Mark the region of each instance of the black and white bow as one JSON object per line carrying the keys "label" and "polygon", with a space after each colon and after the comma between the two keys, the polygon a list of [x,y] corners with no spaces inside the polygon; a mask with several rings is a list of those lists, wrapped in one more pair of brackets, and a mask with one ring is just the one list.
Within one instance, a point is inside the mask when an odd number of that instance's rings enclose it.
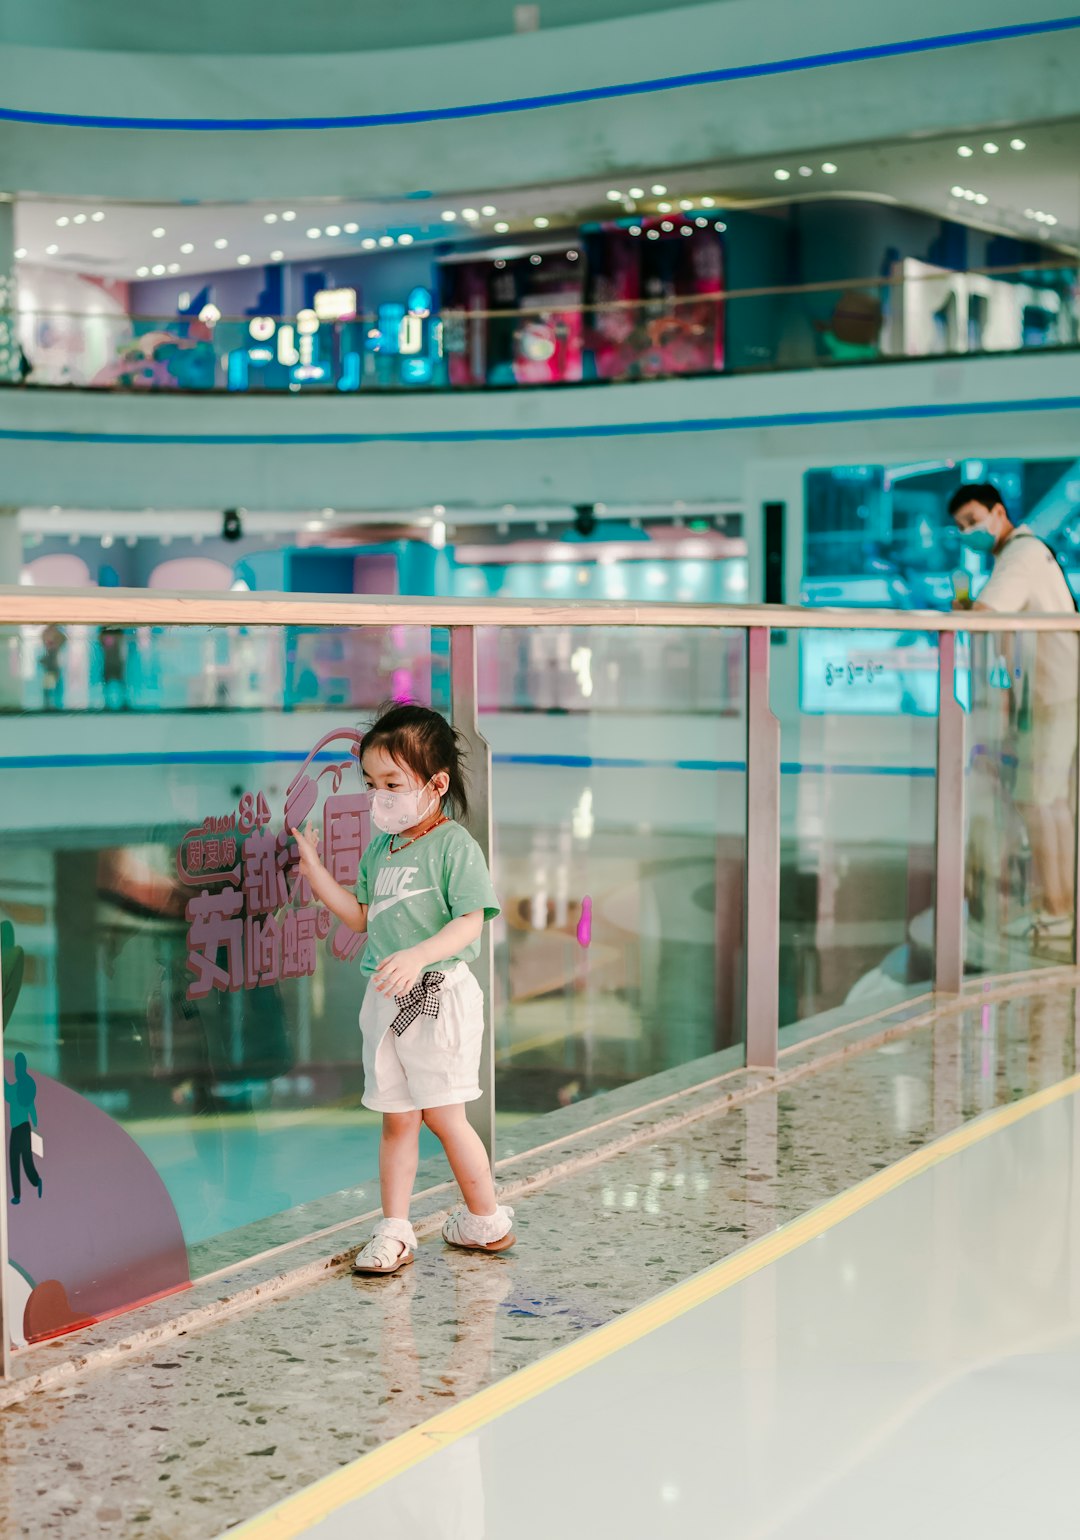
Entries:
{"label": "black and white bow", "polygon": [[435,971],[424,974],[407,994],[394,997],[400,1012],[391,1024],[391,1030],[399,1036],[422,1015],[437,1018],[439,1013],[439,991],[445,981],[445,973]]}

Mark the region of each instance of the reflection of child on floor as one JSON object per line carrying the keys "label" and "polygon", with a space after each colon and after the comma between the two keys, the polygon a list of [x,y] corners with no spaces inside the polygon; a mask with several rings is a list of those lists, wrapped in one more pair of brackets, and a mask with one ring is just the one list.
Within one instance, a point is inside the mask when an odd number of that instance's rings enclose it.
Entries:
{"label": "reflection of child on floor", "polygon": [[362,857],[356,895],[343,888],[320,861],[318,830],[295,831],[303,870],[317,898],[355,932],[369,937],[360,969],[369,981],[360,1015],[365,1075],[364,1105],[384,1114],[379,1163],[383,1216],[354,1266],[362,1274],[392,1274],[412,1261],[418,1243],[408,1217],[422,1123],[441,1140],[467,1206],[449,1218],[442,1233],[449,1244],[470,1250],[501,1251],[513,1244],[512,1210],[497,1204],[489,1163],[481,1140],[466,1118],[465,1104],[480,1097],[479,1068],[483,1030],[483,996],[467,965],[479,955],[482,926],[500,912],[481,849],[451,814],[464,814],[467,806],[458,735],[436,711],[405,704],[391,709],[365,733],[358,752],[377,830]]}

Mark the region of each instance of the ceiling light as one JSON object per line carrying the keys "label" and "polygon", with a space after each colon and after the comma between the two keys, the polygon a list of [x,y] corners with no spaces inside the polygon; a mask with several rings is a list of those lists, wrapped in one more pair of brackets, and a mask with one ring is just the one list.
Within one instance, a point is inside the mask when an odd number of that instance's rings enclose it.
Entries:
{"label": "ceiling light", "polygon": [[87,223],[87,215],[84,213],[80,213],[73,217],[73,224],[80,225]]}
{"label": "ceiling light", "polygon": [[279,250],[275,250],[270,253],[270,261],[277,263],[283,261],[283,252]]}
{"label": "ceiling light", "polygon": [[14,255],[16,260],[22,260],[26,258],[27,254],[27,248],[21,247],[15,250]]}
{"label": "ceiling light", "polygon": [[621,191],[613,190],[609,190],[606,195],[607,199],[613,202],[621,201],[622,197]]}
{"label": "ceiling light", "polygon": [[548,218],[544,216],[537,216],[533,222],[535,227],[540,229],[547,228],[550,222]]}
{"label": "ceiling light", "polygon": [[787,169],[779,168],[774,171],[774,178],[779,181],[785,181],[790,179],[790,173]]}
{"label": "ceiling light", "polygon": [[689,225],[682,225],[680,231],[683,236],[692,236],[694,232],[693,227]]}
{"label": "ceiling light", "polygon": [[534,254],[530,256],[530,263],[533,265],[540,265],[542,261],[542,257],[538,254]]}
{"label": "ceiling light", "polygon": [[168,265],[168,272],[171,274],[176,274],[180,272],[181,266],[178,262],[174,262]]}
{"label": "ceiling light", "polygon": [[661,227],[662,231],[669,233],[674,229],[673,223],[669,220],[662,221]]}
{"label": "ceiling light", "polygon": [[140,266],[136,271],[136,277],[143,278],[149,276],[149,268],[145,266]]}
{"label": "ceiling light", "polygon": [[154,227],[151,233],[154,238],[163,238],[166,232],[164,227]]}
{"label": "ceiling light", "polygon": [[1010,147],[1016,151],[1023,151],[1026,147],[1026,142],[1019,138],[1013,138],[1010,142]]}
{"label": "ceiling light", "polygon": [[277,223],[278,215],[276,212],[269,212],[263,215],[264,223],[271,224]]}
{"label": "ceiling light", "polygon": [[250,255],[246,254],[239,254],[236,259],[238,265],[248,265],[251,261]]}
{"label": "ceiling light", "polygon": [[56,225],[61,228],[69,225],[70,221],[67,216],[61,216],[56,219]]}
{"label": "ceiling light", "polygon": [[662,196],[668,191],[665,185],[657,183],[652,185],[651,190],[652,194],[656,196]]}
{"label": "ceiling light", "polygon": [[507,233],[509,229],[509,225],[504,221],[500,221],[495,224],[494,228],[497,233]]}
{"label": "ceiling light", "polygon": [[194,245],[189,242],[182,244],[180,248],[181,254],[188,255],[194,251]]}
{"label": "ceiling light", "polygon": [[714,223],[714,229],[718,232],[722,233],[726,231],[727,227],[725,222],[721,220]]}
{"label": "ceiling light", "polygon": [[685,212],[692,210],[694,206],[693,201],[685,199],[679,201],[679,208]]}
{"label": "ceiling light", "polygon": [[463,218],[471,221],[479,218],[479,211],[473,208],[464,208],[462,211]]}
{"label": "ceiling light", "polygon": [[403,246],[408,246],[412,244],[414,240],[414,238],[412,234],[406,232],[398,236],[398,243]]}
{"label": "ceiling light", "polygon": [[393,236],[385,235],[379,238],[379,246],[386,248],[393,246],[394,241]]}
{"label": "ceiling light", "polygon": [[659,239],[659,232],[654,229],[650,229],[647,233],[647,238],[651,240]]}
{"label": "ceiling light", "polygon": [[359,225],[355,222],[348,222],[343,227],[346,234],[353,235],[357,234],[359,230]]}
{"label": "ceiling light", "polygon": [[803,165],[799,167],[799,175],[803,177],[809,177],[814,173],[810,166]]}
{"label": "ceiling light", "polygon": [[311,227],[307,229],[306,234],[309,239],[317,239],[321,237],[322,233],[321,229],[318,227]]}
{"label": "ceiling light", "polygon": [[226,249],[228,245],[228,240],[225,238],[218,238],[213,242],[216,249],[221,250]]}
{"label": "ceiling light", "polygon": [[293,222],[296,218],[296,212],[292,210],[286,210],[281,214],[281,219],[286,222]]}
{"label": "ceiling light", "polygon": [[999,146],[993,142],[985,142],[982,147],[985,153],[990,154],[996,154],[999,150]]}
{"label": "ceiling light", "polygon": [[700,200],[703,207],[707,208],[711,208],[715,207],[715,199],[711,197],[707,196]]}
{"label": "ceiling light", "polygon": [[101,536],[100,541],[102,548],[106,549],[110,549],[114,543],[114,537],[111,533],[107,533]]}
{"label": "ceiling light", "polygon": [[579,257],[579,253],[575,250],[568,250],[566,254],[569,261],[576,261]]}
{"label": "ceiling light", "polygon": [[164,264],[155,264],[151,269],[152,274],[155,276],[163,276],[166,272],[166,268]]}
{"label": "ceiling light", "polygon": [[494,264],[497,269],[504,269],[506,265],[505,259],[496,259]]}
{"label": "ceiling light", "polygon": [[633,225],[629,227],[629,234],[634,237],[642,235],[642,227],[638,225]]}
{"label": "ceiling light", "polygon": [[376,239],[369,237],[362,239],[361,245],[363,249],[368,250],[374,249],[377,244]]}
{"label": "ceiling light", "polygon": [[628,192],[629,197],[633,199],[639,199],[644,197],[644,189],[637,187],[631,187]]}
{"label": "ceiling light", "polygon": [[970,146],[962,145],[958,147],[957,153],[962,157],[967,158],[972,156],[974,152]]}
{"label": "ceiling light", "polygon": [[984,205],[988,203],[988,195],[981,193],[974,194],[974,201],[980,205]]}
{"label": "ceiling light", "polygon": [[452,210],[444,210],[441,217],[444,222],[455,222],[457,218],[457,213]]}
{"label": "ceiling light", "polygon": [[56,255],[60,248],[55,244],[51,244],[46,247],[46,255]]}
{"label": "ceiling light", "polygon": [[1058,223],[1057,217],[1048,214],[1044,216],[1044,222],[1048,225],[1053,226]]}
{"label": "ceiling light", "polygon": [[497,211],[496,206],[489,204],[482,205],[481,213],[486,217],[492,217]]}
{"label": "ceiling light", "polygon": [[831,175],[836,173],[838,168],[835,163],[830,162],[822,163],[821,169],[824,174]]}
{"label": "ceiling light", "polygon": [[91,215],[92,222],[103,222],[106,217],[104,211],[98,210]]}
{"label": "ceiling light", "polygon": [[962,198],[964,195],[964,189],[958,185],[954,185],[951,189],[951,195],[955,198]]}
{"label": "ceiling light", "polygon": [[695,220],[695,225],[700,228],[707,228],[709,224],[709,220],[702,216],[698,216]]}
{"label": "ceiling light", "polygon": [[329,237],[338,237],[341,233],[341,227],[335,224],[326,226],[325,234]]}

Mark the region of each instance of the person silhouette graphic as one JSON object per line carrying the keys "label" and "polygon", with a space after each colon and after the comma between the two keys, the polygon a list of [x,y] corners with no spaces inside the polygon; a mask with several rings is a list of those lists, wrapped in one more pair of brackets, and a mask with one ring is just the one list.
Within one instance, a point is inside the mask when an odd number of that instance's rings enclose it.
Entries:
{"label": "person silhouette graphic", "polygon": [[28,1072],[26,1056],[20,1052],[14,1058],[15,1077],[12,1082],[5,1079],[4,1088],[5,1100],[10,1108],[9,1165],[13,1206],[21,1202],[21,1179],[23,1170],[31,1184],[37,1188],[39,1199],[43,1191],[43,1181],[35,1166],[32,1147],[33,1131],[38,1122],[36,1106],[37,1084]]}

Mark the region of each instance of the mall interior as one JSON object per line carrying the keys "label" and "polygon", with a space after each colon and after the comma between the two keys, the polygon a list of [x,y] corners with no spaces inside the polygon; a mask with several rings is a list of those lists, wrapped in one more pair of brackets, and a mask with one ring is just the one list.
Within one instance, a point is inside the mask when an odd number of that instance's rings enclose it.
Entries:
{"label": "mall interior", "polygon": [[[697,1535],[767,1540],[1074,1534],[1068,1477],[1080,1431],[1080,945],[1077,941],[1080,497],[1080,18],[1055,0],[914,0],[901,11],[840,0],[468,0],[468,4],[5,0],[0,13],[0,959],[6,1127],[0,1218],[0,1534],[15,1537],[506,1540]],[[443,1234],[460,1193],[438,1133],[446,1099],[378,1108],[389,1030],[366,1070],[358,1014],[385,959],[366,882],[387,827],[362,736],[385,709],[411,702],[448,718],[466,751],[469,832],[499,901],[460,970],[402,985],[396,1043],[465,1054],[440,989],[472,987],[477,1092],[451,1109],[512,1216],[514,1244],[465,1249]],[[1005,545],[979,547],[949,504],[976,483],[1049,565],[1061,602],[979,606]],[[385,1215],[396,1118],[415,1116],[419,1153],[410,1224],[383,1276],[353,1270]],[[306,824],[350,910],[330,907],[293,835]]]}

